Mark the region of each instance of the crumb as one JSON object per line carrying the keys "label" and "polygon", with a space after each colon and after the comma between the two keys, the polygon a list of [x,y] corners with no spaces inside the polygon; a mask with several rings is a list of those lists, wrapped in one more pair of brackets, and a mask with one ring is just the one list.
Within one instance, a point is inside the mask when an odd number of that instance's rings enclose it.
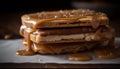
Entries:
{"label": "crumb", "polygon": [[6,34],[4,37],[4,39],[8,39],[12,38],[12,34]]}

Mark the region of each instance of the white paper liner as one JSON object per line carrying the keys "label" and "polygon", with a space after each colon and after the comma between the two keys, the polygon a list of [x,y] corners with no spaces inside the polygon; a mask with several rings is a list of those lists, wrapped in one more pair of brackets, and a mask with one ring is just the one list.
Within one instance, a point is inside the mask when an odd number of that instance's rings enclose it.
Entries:
{"label": "white paper liner", "polygon": [[[25,48],[22,44],[22,40],[20,39],[17,39],[13,40],[0,40],[0,63],[52,63],[67,64],[120,64],[120,57],[115,59],[101,59],[95,58],[95,54],[94,56],[93,54],[89,52],[88,54],[93,55],[93,60],[89,61],[82,62],[80,61],[72,61],[68,60],[68,55],[69,55],[71,54],[65,55],[45,55],[37,54],[33,56],[22,56],[16,55],[16,51],[19,49],[21,49]],[[120,46],[120,38],[116,38],[115,40],[115,44],[116,46]]]}

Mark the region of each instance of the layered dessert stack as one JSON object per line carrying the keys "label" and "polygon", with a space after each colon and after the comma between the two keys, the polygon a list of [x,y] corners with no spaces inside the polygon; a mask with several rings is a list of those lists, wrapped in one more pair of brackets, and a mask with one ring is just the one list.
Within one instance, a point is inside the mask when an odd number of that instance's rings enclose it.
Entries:
{"label": "layered dessert stack", "polygon": [[19,50],[18,49],[17,54],[22,55],[32,55],[36,53],[47,54],[53,54],[70,53],[76,53],[80,51],[90,50],[90,49],[94,47],[102,44],[106,42],[108,46],[113,46],[114,42],[114,30],[107,24],[109,24],[109,20],[105,13],[97,12],[92,10],[84,9],[79,9],[77,10],[67,10],[44,12],[28,14],[22,16],[22,25],[20,29],[20,34],[24,37],[23,44],[28,48],[25,50]]}

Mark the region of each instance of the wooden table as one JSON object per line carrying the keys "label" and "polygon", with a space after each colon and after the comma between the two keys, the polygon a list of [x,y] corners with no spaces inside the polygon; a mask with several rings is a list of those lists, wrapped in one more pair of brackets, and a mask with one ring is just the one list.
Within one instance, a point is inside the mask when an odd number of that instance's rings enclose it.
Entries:
{"label": "wooden table", "polygon": [[1,63],[0,66],[0,68],[120,68],[120,64],[48,64],[34,63]]}

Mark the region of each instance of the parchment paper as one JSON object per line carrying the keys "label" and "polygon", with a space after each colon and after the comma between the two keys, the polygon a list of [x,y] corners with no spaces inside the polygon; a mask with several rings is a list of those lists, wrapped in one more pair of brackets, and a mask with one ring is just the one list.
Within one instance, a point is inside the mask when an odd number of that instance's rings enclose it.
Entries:
{"label": "parchment paper", "polygon": [[[114,59],[110,59],[104,60],[106,59],[99,59],[94,57],[96,56],[91,53],[87,53],[93,55],[93,60],[89,61],[82,62],[80,61],[71,61],[67,59],[70,54],[66,55],[45,55],[37,54],[33,56],[22,56],[16,55],[16,51],[19,49],[21,49],[25,48],[22,44],[22,40],[20,39],[16,39],[12,40],[0,40],[0,63],[54,63],[67,64],[65,63],[74,64],[108,64],[106,63],[113,64],[120,64],[120,58]],[[120,46],[120,38],[116,38],[115,41],[116,46]]]}

